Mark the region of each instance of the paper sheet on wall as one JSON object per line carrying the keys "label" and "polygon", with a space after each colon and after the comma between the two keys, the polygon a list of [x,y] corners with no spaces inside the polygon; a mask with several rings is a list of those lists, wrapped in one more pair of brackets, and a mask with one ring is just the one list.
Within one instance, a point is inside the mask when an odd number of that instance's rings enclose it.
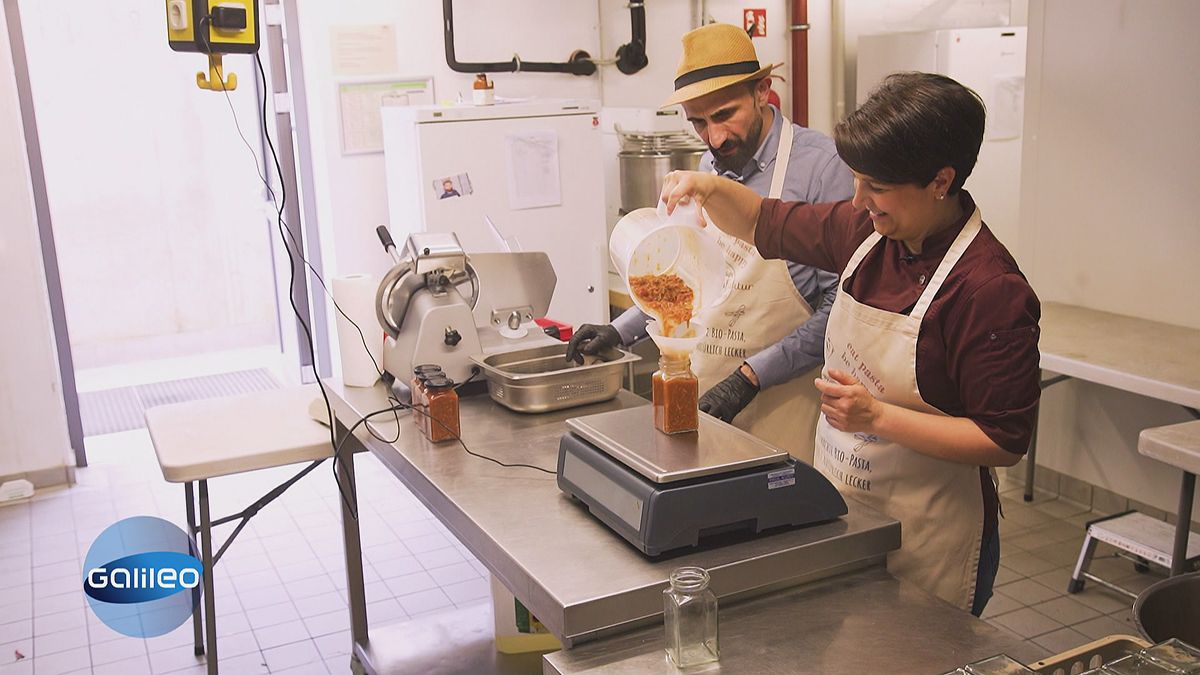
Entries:
{"label": "paper sheet on wall", "polygon": [[508,161],[508,180],[510,207],[515,210],[561,205],[561,190],[557,133],[552,131],[534,131],[508,134],[506,138]]}
{"label": "paper sheet on wall", "polygon": [[399,66],[395,28],[391,25],[367,25],[365,26],[336,26],[331,28],[331,52],[333,72],[336,77],[389,74],[395,73]]}
{"label": "paper sheet on wall", "polygon": [[997,76],[992,79],[992,100],[987,110],[988,140],[993,141],[1021,138],[1023,126],[1024,96],[1025,79],[1023,75],[1014,75],[1010,76]]}
{"label": "paper sheet on wall", "polygon": [[400,106],[430,104],[434,103],[432,80],[428,78],[421,79],[367,82],[344,82],[338,84],[338,98],[340,114],[342,153],[348,155],[383,151],[383,141],[380,108],[384,106]]}

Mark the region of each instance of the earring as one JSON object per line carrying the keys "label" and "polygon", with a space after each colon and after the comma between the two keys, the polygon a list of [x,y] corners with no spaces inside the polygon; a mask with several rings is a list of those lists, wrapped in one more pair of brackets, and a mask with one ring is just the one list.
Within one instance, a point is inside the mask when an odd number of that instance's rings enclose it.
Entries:
{"label": "earring", "polygon": [[939,200],[944,200],[946,196],[946,195],[944,192],[943,194],[939,194],[936,198]]}

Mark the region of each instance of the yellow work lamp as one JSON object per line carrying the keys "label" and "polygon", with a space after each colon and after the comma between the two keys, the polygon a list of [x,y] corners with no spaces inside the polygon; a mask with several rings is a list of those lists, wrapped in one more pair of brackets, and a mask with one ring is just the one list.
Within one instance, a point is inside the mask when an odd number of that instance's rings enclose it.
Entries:
{"label": "yellow work lamp", "polygon": [[166,0],[168,45],[175,51],[205,53],[208,57],[209,73],[200,72],[195,76],[199,88],[218,91],[236,89],[236,74],[224,75],[222,67],[222,55],[228,53],[254,54],[259,48],[258,23],[258,0]]}

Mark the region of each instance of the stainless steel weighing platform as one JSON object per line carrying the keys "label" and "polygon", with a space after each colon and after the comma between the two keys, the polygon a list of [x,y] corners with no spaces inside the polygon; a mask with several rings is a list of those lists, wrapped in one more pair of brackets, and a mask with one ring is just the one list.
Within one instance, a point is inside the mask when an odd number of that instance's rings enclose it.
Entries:
{"label": "stainless steel weighing platform", "polygon": [[779,527],[805,525],[833,520],[848,513],[844,500],[828,480],[809,465],[794,460],[785,451],[765,443],[750,434],[707,415],[701,415],[697,432],[669,435],[655,430],[651,405],[568,419],[569,432],[559,442],[558,487],[587,505],[590,512],[642,552],[650,556],[698,544],[707,537],[741,531],[756,533]]}

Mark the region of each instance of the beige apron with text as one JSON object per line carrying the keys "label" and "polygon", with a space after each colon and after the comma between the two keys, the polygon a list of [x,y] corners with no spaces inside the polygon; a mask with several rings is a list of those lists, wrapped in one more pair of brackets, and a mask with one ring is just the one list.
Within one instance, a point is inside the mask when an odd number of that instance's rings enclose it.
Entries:
{"label": "beige apron with text", "polygon": [[[983,525],[983,508],[979,467],[936,459],[874,435],[833,430],[823,413],[817,425],[815,467],[830,479],[841,492],[902,522],[902,548],[888,555],[888,570],[968,612],[973,603]],[[851,373],[880,401],[921,412],[945,415],[922,399],[916,377],[916,348],[922,318],[949,273],[981,228],[981,215],[976,209],[928,283],[909,316],[872,308],[855,300],[842,289],[866,254],[882,237],[874,232],[857,250],[843,272],[826,332],[825,366]]]}
{"label": "beige apron with text", "polygon": [[[784,260],[763,260],[754,246],[709,227],[707,231],[715,236],[725,255],[727,266],[725,284],[728,293],[722,302],[698,315],[696,321],[706,327],[706,334],[692,357],[692,367],[699,379],[699,389],[702,394],[732,373],[749,357],[776,343],[793,332],[812,315],[813,310],[797,290]],[[815,368],[810,372],[759,392],[752,402],[733,419],[734,425],[771,444],[786,450],[799,459],[811,463],[813,449],[806,440],[813,437],[820,406],[819,397],[811,383],[819,369]],[[785,117],[768,197],[777,198],[781,195],[792,146],[793,126]]]}

